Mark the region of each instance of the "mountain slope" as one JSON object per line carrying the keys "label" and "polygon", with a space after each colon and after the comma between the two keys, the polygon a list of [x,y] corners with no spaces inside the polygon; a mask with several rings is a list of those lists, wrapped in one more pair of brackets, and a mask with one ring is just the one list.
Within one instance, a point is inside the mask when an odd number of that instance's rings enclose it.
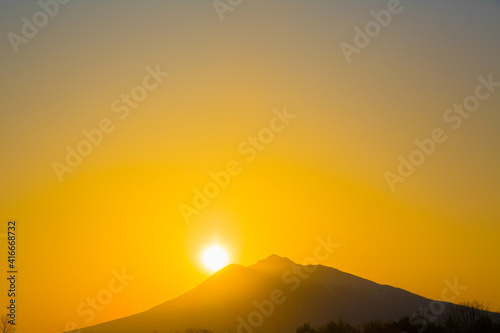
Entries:
{"label": "mountain slope", "polygon": [[429,307],[430,300],[397,288],[381,285],[329,267],[298,265],[286,258],[273,255],[250,266],[230,265],[213,275],[191,291],[142,313],[83,329],[81,333],[147,333],[155,330],[159,333],[166,333],[178,331],[191,327],[212,329],[216,332],[295,332],[296,327],[307,321],[315,325],[324,324],[330,320],[343,319],[353,323],[358,323],[376,318],[384,320],[397,319],[418,310],[419,307]]}

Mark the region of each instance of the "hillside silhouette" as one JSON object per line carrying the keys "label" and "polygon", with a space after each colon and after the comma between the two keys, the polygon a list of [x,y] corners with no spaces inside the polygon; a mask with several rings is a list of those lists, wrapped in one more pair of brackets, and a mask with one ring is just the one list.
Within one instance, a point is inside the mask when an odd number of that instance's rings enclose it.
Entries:
{"label": "hillside silhouette", "polygon": [[[298,265],[289,259],[272,254],[267,258],[247,267],[234,264],[228,266],[217,272],[195,288],[180,296],[142,313],[90,327],[81,330],[82,333],[105,333],[184,332],[188,327],[202,328],[216,332],[239,332],[243,333],[264,332],[294,332],[308,322],[312,332],[324,332],[319,329],[326,323],[339,320],[354,326],[376,320],[382,322],[395,322],[429,308],[431,300],[398,288],[379,284],[333,268],[320,265]],[[442,305],[448,314],[455,305],[441,302],[434,302]],[[414,322],[419,318],[413,318],[413,327],[419,327]],[[487,314],[493,318],[495,314]]]}

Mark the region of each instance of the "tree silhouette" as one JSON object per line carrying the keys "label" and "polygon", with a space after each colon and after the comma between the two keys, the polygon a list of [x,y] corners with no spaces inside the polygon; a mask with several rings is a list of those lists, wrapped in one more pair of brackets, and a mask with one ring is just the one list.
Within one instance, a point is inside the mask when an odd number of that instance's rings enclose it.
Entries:
{"label": "tree silhouette", "polygon": [[306,323],[296,329],[296,333],[317,333],[316,330],[313,329],[310,323]]}
{"label": "tree silhouette", "polygon": [[357,326],[353,326],[347,322],[341,321],[332,321],[320,327],[314,327],[309,323],[305,323],[296,329],[296,333],[500,333],[500,314],[488,312],[488,307],[480,302],[475,301],[450,306],[444,315],[445,321],[438,321],[434,320],[426,322],[423,327],[420,322],[415,322],[411,317],[405,316],[396,321],[389,321],[373,320]]}
{"label": "tree silhouette", "polygon": [[358,333],[359,331],[348,323],[342,320],[338,320],[340,321],[332,321],[322,326],[318,329],[318,333]]}
{"label": "tree silhouette", "polygon": [[481,302],[475,301],[462,303],[457,306],[450,307],[446,316],[445,322],[445,326],[448,330],[452,330],[458,333],[465,332],[493,332],[494,322],[486,313],[489,307]]}
{"label": "tree silhouette", "polygon": [[9,322],[9,318],[5,315],[1,317],[0,324],[0,333],[14,333],[15,331],[15,326],[13,325]]}

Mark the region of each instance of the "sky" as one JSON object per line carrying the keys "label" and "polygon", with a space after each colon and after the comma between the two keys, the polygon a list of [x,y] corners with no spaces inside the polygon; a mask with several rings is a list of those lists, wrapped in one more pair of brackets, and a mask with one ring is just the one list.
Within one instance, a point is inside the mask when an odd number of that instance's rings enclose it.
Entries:
{"label": "sky", "polygon": [[[54,333],[95,324],[141,312],[190,290],[209,276],[200,261],[202,250],[215,242],[227,248],[232,262],[247,266],[274,253],[299,262],[312,255],[319,237],[329,238],[340,245],[324,264],[380,283],[395,286],[432,299],[439,299],[448,279],[466,286],[455,302],[481,300],[500,312],[499,226],[500,107],[500,6],[498,1],[321,1],[187,1],[63,1],[44,8],[38,2],[5,0],[0,5],[0,80],[1,234],[5,234],[8,220],[17,220],[17,324],[19,332]],[[8,303],[6,279],[2,279],[0,296],[2,308]],[[87,301],[98,296],[107,303],[94,310]],[[7,254],[1,255],[1,269],[6,272]],[[6,239],[0,245],[5,253]]]}

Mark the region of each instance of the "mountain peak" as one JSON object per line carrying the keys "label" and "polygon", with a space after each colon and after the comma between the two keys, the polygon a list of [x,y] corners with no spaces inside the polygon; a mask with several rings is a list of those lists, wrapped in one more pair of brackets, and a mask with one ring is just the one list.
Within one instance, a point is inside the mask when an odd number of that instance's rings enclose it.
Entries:
{"label": "mountain peak", "polygon": [[301,275],[299,269],[292,269],[296,264],[288,258],[274,254],[247,267],[236,264],[230,264],[208,278],[198,286],[179,296],[142,313],[84,329],[83,333],[137,333],[158,331],[165,332],[183,331],[187,327],[204,327],[219,332],[228,332],[241,331],[241,320],[250,320],[255,313],[263,313],[263,304],[268,304],[275,299],[276,293],[281,295],[278,310],[259,327],[259,332],[284,332],[293,331],[306,321],[316,326],[336,318],[341,318],[353,324],[357,324],[378,318],[383,321],[395,320],[429,306],[431,300],[390,286],[383,286],[368,280],[325,266],[318,267],[314,274]]}
{"label": "mountain peak", "polygon": [[261,261],[277,263],[281,263],[294,264],[294,262],[290,259],[286,257],[280,256],[276,254],[271,254],[266,258],[262,260]]}
{"label": "mountain peak", "polygon": [[241,265],[237,264],[230,264],[216,272],[211,276],[204,282],[203,283],[214,280],[221,281],[225,281],[227,282],[232,280],[241,278],[247,274],[247,268]]}
{"label": "mountain peak", "polygon": [[267,273],[273,273],[277,272],[281,273],[295,264],[293,261],[288,258],[284,257],[274,254],[273,254],[262,260],[260,260],[256,263],[248,267],[248,268],[258,272]]}

